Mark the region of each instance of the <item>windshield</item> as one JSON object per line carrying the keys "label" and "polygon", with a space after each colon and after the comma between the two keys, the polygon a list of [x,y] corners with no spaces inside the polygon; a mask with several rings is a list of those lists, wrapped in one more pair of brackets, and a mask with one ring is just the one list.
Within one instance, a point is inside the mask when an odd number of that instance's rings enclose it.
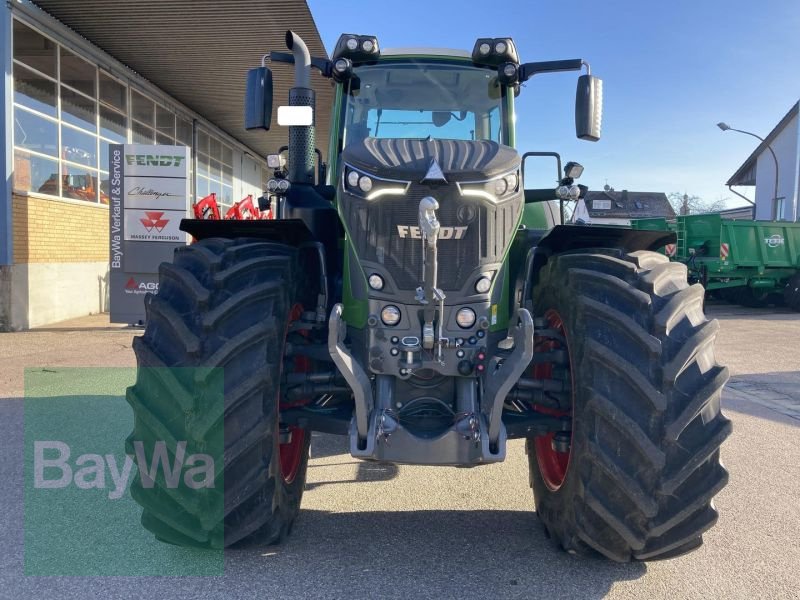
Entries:
{"label": "windshield", "polygon": [[503,143],[502,100],[501,88],[494,71],[474,67],[443,64],[398,63],[357,67],[345,88],[346,100],[344,146],[370,137],[383,138],[451,139],[464,140],[491,140]]}

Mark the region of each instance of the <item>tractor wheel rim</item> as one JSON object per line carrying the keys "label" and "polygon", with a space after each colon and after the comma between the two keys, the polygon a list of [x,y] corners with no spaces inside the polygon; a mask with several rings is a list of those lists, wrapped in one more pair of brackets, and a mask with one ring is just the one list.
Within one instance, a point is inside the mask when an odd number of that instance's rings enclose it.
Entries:
{"label": "tractor wheel rim", "polygon": [[[554,444],[555,433],[551,432],[545,435],[534,437],[535,453],[541,475],[544,482],[550,491],[557,491],[564,483],[569,467],[573,444],[572,433],[570,437],[570,446],[568,452],[560,452],[555,449]],[[572,397],[573,432],[574,430],[574,396],[575,392],[572,359],[566,330],[563,319],[553,308],[545,313],[544,317],[548,324],[548,327],[560,333],[566,341],[566,347],[570,368],[570,374],[572,381],[571,391]],[[552,377],[553,363],[544,363],[534,366],[534,377],[547,378]],[[537,347],[545,346],[550,350],[564,346],[551,338],[538,338]],[[564,416],[569,413],[539,406],[538,410],[554,416]]]}
{"label": "tractor wheel rim", "polygon": [[293,482],[296,476],[300,466],[305,439],[306,432],[299,427],[293,426],[289,428],[290,440],[286,443],[280,444],[279,449],[280,455],[281,475],[285,483],[289,484]]}
{"label": "tractor wheel rim", "polygon": [[[288,427],[289,439],[286,443],[279,443],[279,454],[281,475],[285,483],[289,484],[293,482],[300,467],[305,441],[306,432],[302,428],[295,426]],[[291,324],[302,316],[303,308],[301,304],[295,304],[290,311],[286,333],[287,337],[291,328]],[[311,367],[309,360],[305,357],[294,357],[294,372],[308,372]]]}

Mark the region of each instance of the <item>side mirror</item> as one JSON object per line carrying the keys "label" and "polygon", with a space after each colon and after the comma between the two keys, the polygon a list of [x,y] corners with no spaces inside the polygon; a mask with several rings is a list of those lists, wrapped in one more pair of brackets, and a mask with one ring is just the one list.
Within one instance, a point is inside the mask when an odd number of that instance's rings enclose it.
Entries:
{"label": "side mirror", "polygon": [[272,117],[272,106],[273,86],[271,70],[267,67],[257,67],[249,70],[247,76],[245,102],[245,130],[257,129],[269,130]]}
{"label": "side mirror", "polygon": [[582,75],[578,79],[575,108],[575,118],[576,136],[580,139],[591,141],[597,141],[601,138],[602,115],[602,80],[592,75]]}

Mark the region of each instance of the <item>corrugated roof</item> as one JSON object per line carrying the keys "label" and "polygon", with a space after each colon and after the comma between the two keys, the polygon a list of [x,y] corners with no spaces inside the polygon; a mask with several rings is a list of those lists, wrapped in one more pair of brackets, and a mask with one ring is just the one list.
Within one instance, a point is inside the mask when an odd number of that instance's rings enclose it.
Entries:
{"label": "corrugated roof", "polygon": [[763,141],[751,154],[747,159],[729,179],[725,185],[755,186],[756,182],[756,166],[758,157],[766,150],[768,145],[774,140],[795,116],[797,116],[800,109],[800,100],[787,113]]}
{"label": "corrugated roof", "polygon": [[[287,29],[292,29],[306,41],[312,56],[328,57],[306,1],[300,0],[241,0],[222,2],[218,0],[137,0],[131,3],[108,0],[34,0],[35,4],[131,69],[260,154],[265,155],[288,143],[288,131],[274,123],[270,132],[246,131],[243,126],[243,112],[246,70],[260,65],[262,56],[270,51],[286,51],[284,37]],[[312,70],[312,85],[317,92],[317,146],[326,155],[333,91],[328,81]],[[289,90],[293,82],[293,65],[273,64],[275,106],[287,103]]]}
{"label": "corrugated roof", "polygon": [[638,218],[661,217],[672,218],[676,215],[665,193],[656,192],[636,192],[625,190],[621,191],[590,191],[586,193],[585,203],[591,218]]}

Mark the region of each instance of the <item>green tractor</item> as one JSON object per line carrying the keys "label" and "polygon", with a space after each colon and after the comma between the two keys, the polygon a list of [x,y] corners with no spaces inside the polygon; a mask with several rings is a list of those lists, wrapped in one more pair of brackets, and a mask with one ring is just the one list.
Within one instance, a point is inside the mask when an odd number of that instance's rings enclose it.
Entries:
{"label": "green tractor", "polygon": [[[142,523],[163,542],[213,548],[276,543],[288,534],[300,510],[312,431],[346,435],[353,458],[399,464],[476,466],[504,461],[509,439],[524,438],[536,511],[549,537],[568,553],[598,553],[615,561],[667,558],[695,550],[718,517],[711,499],[729,480],[718,456],[732,425],[720,412],[720,396],[729,372],[715,361],[714,342],[719,325],[703,316],[703,286],[687,284],[686,268],[653,251],[675,240],[670,233],[563,224],[563,205],[586,193],[575,181],[584,168],[569,162],[549,189],[524,189],[524,160],[515,149],[515,99],[525,81],[539,73],[587,69],[578,79],[575,113],[578,138],[599,140],[602,85],[583,60],[521,63],[511,38],[481,38],[470,52],[431,49],[381,50],[375,36],[343,34],[330,59],[311,58],[303,41],[291,31],[285,36],[289,53],[270,53],[271,63],[294,63],[295,84],[277,120],[290,128],[286,153],[268,157],[276,176],[268,185],[276,221],[183,221],[182,228],[196,239],[160,268],[159,294],[146,297],[147,327],[134,345],[139,367],[136,384],[127,391],[136,422],[127,444],[155,463],[164,449],[179,465],[191,451],[215,460],[213,473],[224,485],[177,487],[159,475],[137,474],[131,492],[144,509]],[[314,156],[314,93],[308,80],[311,67],[332,80],[336,89],[327,166]],[[247,74],[246,127],[268,129],[272,113],[272,71],[263,65]]]}

